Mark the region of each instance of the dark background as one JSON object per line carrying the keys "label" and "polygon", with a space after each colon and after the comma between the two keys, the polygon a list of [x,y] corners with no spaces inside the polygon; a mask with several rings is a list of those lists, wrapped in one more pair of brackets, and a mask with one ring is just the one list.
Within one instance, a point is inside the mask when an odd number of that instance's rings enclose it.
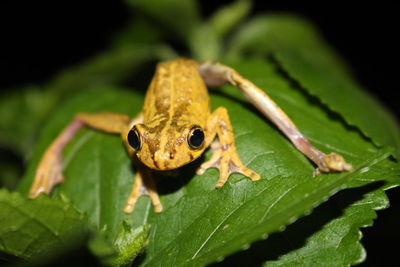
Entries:
{"label": "dark background", "polygon": [[[7,90],[31,83],[43,83],[64,68],[90,57],[107,47],[116,29],[121,28],[131,15],[122,1],[4,1],[0,2],[0,68],[1,74],[0,89]],[[399,43],[394,38],[399,35],[398,22],[399,12],[394,3],[381,1],[352,5],[336,1],[322,1],[313,5],[298,1],[256,1],[252,13],[288,11],[300,14],[308,18],[318,26],[326,39],[348,62],[361,85],[372,93],[398,117],[400,113],[397,107],[398,98],[396,94],[398,89]],[[378,212],[379,217],[373,228],[362,229],[364,236],[362,241],[368,253],[366,262],[362,266],[388,265],[394,265],[397,260],[397,249],[400,235],[397,227],[400,223],[398,212],[400,205],[399,189],[388,192],[392,207],[388,210]],[[219,6],[230,1],[211,1],[206,4],[201,4],[203,16],[207,16]]]}

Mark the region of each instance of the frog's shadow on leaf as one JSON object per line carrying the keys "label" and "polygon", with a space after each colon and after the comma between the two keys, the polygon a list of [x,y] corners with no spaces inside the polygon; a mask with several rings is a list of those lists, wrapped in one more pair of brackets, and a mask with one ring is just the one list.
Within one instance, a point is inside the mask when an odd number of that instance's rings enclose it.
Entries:
{"label": "frog's shadow on leaf", "polygon": [[187,184],[196,175],[196,171],[199,167],[205,160],[204,152],[199,158],[190,163],[172,171],[154,171],[155,178],[157,183],[157,190],[160,195],[167,195],[175,192],[179,190]]}
{"label": "frog's shadow on leaf", "polygon": [[348,124],[346,120],[338,113],[333,111],[324,103],[317,97],[313,95],[305,88],[301,85],[299,81],[292,77],[290,75],[283,67],[280,63],[275,57],[272,56],[268,58],[276,67],[276,71],[278,75],[285,79],[289,84],[292,89],[297,90],[301,93],[310,105],[317,106],[324,111],[329,119],[335,121],[339,121],[343,125],[346,130],[358,133],[360,137],[366,141],[371,142],[371,139],[363,134],[361,130],[355,126]]}
{"label": "frog's shadow on leaf", "polygon": [[286,227],[285,231],[274,233],[264,240],[253,243],[249,249],[237,253],[225,258],[223,262],[210,265],[214,267],[231,266],[261,266],[267,261],[271,261],[278,260],[279,257],[303,247],[307,241],[307,239],[320,230],[327,224],[333,220],[342,216],[346,208],[363,198],[368,193],[382,187],[385,183],[381,181],[369,184],[361,187],[343,190],[330,198],[330,200],[320,205],[313,210],[312,214],[301,218],[294,223]]}
{"label": "frog's shadow on leaf", "polygon": [[15,263],[19,261],[21,259],[16,256],[8,253],[7,253],[3,251],[1,251],[0,254],[0,265],[1,265],[5,262],[11,263]]}

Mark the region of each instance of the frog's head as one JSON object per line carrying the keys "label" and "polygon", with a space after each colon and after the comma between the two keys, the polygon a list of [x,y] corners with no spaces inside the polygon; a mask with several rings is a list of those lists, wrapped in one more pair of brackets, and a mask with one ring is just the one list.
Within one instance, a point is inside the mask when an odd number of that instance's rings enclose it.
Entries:
{"label": "frog's head", "polygon": [[128,132],[128,144],[134,149],[139,160],[148,167],[157,170],[170,170],[178,168],[194,160],[200,156],[205,149],[205,137],[204,130],[198,125],[181,126],[178,130],[176,127],[166,127],[165,130],[157,130],[142,124],[137,124]]}

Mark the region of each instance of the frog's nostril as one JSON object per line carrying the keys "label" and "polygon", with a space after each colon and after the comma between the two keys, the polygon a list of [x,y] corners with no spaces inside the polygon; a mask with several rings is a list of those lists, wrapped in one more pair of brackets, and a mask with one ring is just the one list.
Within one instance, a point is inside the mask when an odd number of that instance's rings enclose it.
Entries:
{"label": "frog's nostril", "polygon": [[164,161],[170,159],[170,154],[171,153],[167,152],[159,151],[159,150],[154,153],[154,160],[157,161]]}

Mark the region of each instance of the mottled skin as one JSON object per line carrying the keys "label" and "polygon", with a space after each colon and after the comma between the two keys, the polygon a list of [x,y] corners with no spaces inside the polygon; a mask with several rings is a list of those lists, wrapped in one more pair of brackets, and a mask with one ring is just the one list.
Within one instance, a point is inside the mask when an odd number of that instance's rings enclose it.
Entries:
{"label": "mottled skin", "polygon": [[[254,181],[261,178],[258,174],[245,166],[241,161],[235,147],[234,137],[227,110],[223,107],[217,108],[214,112],[210,111],[209,97],[206,85],[218,86],[228,83],[238,87],[253,105],[255,106],[279,128],[293,143],[296,147],[318,166],[315,173],[348,171],[352,169],[351,164],[346,163],[342,156],[335,153],[325,154],[312,146],[283,111],[260,89],[252,83],[241,76],[233,69],[215,62],[207,62],[202,64],[190,59],[179,58],[171,61],[159,63],[146,95],[142,112],[130,120],[126,115],[106,113],[89,114],[85,113],[77,114],[74,119],[49,146],[42,158],[37,169],[34,181],[29,193],[29,197],[34,198],[43,192],[49,194],[54,186],[63,182],[62,167],[62,149],[83,125],[113,134],[120,134],[132,159],[137,165],[137,171],[134,184],[123,211],[131,213],[140,195],[147,194],[151,198],[156,212],[161,212],[162,207],[152,175],[151,169],[161,171],[175,169],[187,164],[200,156],[207,147],[211,146],[213,153],[211,159],[200,166],[196,173],[202,174],[209,168],[214,167],[219,169],[220,175],[216,188],[222,187],[228,179],[231,173],[240,173],[250,178]],[[201,129],[204,134],[204,141],[197,147],[190,146],[188,141],[195,127]],[[133,145],[129,142],[128,137],[133,131],[142,145],[135,150]]]}
{"label": "mottled skin", "polygon": [[200,156],[206,147],[204,146],[197,150],[191,150],[187,144],[187,136],[191,128],[196,125],[200,126],[204,131],[206,137],[208,134],[207,123],[210,116],[210,106],[208,92],[206,87],[197,69],[198,65],[196,61],[180,59],[170,62],[163,62],[158,64],[155,74],[150,84],[145,98],[143,110],[143,123],[135,126],[142,137],[143,145],[137,155],[141,162],[152,169],[163,170],[175,169],[188,163]]}

